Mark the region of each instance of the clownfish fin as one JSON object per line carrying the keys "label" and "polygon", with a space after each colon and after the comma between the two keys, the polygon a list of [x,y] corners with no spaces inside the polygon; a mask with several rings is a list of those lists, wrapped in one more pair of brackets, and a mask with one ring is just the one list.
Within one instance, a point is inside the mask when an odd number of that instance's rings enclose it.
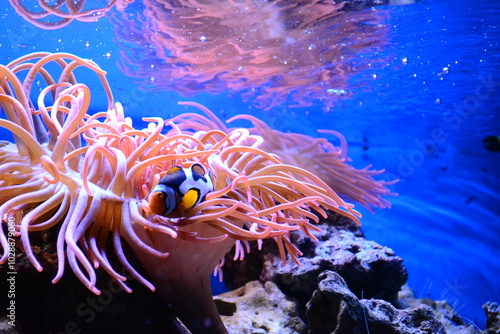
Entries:
{"label": "clownfish fin", "polygon": [[200,164],[196,163],[191,166],[192,171],[199,174],[203,176],[206,174],[204,167]]}
{"label": "clownfish fin", "polygon": [[199,181],[197,180],[202,179],[205,183],[206,181],[206,177],[205,179],[206,172],[204,168],[201,164],[196,163],[191,166],[191,170],[192,176],[194,181]]}
{"label": "clownfish fin", "polygon": [[171,174],[182,170],[182,167],[180,166],[174,166],[170,168],[166,173],[167,174]]}
{"label": "clownfish fin", "polygon": [[181,206],[186,210],[191,208],[195,206],[200,199],[200,190],[196,188],[192,188],[188,190],[188,191],[182,198],[180,203],[178,204]]}

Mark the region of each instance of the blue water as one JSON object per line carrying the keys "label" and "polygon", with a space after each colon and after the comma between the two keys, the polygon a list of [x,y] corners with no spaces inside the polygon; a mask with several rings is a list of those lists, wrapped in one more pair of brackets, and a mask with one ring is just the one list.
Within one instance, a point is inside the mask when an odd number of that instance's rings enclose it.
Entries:
{"label": "blue water", "polygon": [[[6,4],[0,10],[0,63],[5,64],[22,55],[35,51],[68,52],[96,61],[106,71],[117,100],[123,102],[127,114],[137,121],[144,116],[161,116],[166,118],[186,111],[176,103],[182,99],[202,103],[225,118],[241,112],[257,115],[276,129],[314,135],[317,128],[334,129],[344,134],[349,142],[354,165],[360,168],[370,164],[379,169],[386,168],[385,178],[402,180],[392,188],[399,196],[391,198],[393,209],[376,210],[374,215],[361,208],[364,215],[362,222],[367,237],[392,248],[403,258],[410,274],[409,283],[419,297],[446,299],[458,309],[461,314],[483,328],[485,319],[480,306],[488,300],[500,301],[500,153],[485,150],[482,139],[488,136],[500,136],[500,2],[496,0],[464,1],[436,1],[432,0],[404,6],[385,6],[376,8],[384,17],[381,22],[387,38],[378,48],[351,55],[354,62],[374,64],[348,76],[347,96],[336,97],[332,108],[325,108],[321,101],[314,101],[308,106],[287,108],[298,101],[289,101],[265,111],[252,105],[252,98],[244,101],[239,92],[223,92],[211,94],[201,89],[187,99],[174,91],[146,92],[140,89],[138,80],[125,75],[119,69],[118,64],[123,63],[115,35],[115,25],[104,18],[95,23],[74,22],[61,30],[47,31],[29,25]],[[105,108],[104,96],[94,93],[96,110]],[[126,35],[126,27],[120,27],[119,32]]]}

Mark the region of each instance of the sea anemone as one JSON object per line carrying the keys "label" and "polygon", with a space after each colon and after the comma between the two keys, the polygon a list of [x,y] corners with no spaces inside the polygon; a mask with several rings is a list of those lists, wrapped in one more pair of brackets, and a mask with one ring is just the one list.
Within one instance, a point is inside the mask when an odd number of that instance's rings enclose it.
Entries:
{"label": "sea anemone", "polygon": [[[30,243],[30,232],[58,228],[57,246],[58,268],[54,283],[62,277],[66,261],[80,281],[92,292],[99,294],[96,279],[96,269],[101,268],[123,289],[130,292],[126,279],[111,262],[110,249],[128,274],[152,290],[156,288],[172,307],[174,312],[193,333],[226,333],[212,299],[209,280],[210,274],[227,251],[236,243],[236,252],[243,256],[243,244],[252,241],[273,238],[277,243],[284,262],[287,254],[296,262],[300,252],[289,240],[290,231],[300,230],[313,239],[310,231],[317,228],[310,222],[318,221],[317,215],[326,216],[326,208],[359,222],[357,212],[316,175],[299,167],[288,164],[279,155],[262,150],[265,138],[244,128],[226,129],[219,127],[199,128],[202,123],[176,118],[166,121],[158,117],[144,118],[148,125],[146,129],[136,130],[119,103],[115,103],[104,73],[94,62],[68,54],[33,53],[0,67],[0,104],[8,119],[0,119],[0,126],[11,132],[15,143],[5,143],[0,149],[0,217],[4,228],[0,229],[0,243],[3,250],[0,263],[5,263],[12,248],[12,237],[18,235],[26,256],[36,269],[41,271],[42,267],[34,255]],[[214,176],[214,188],[201,203],[191,208],[181,217],[168,217],[151,214],[146,200],[165,172],[174,166],[188,167],[199,163]],[[97,73],[108,98],[108,110],[88,115],[92,94],[89,87],[77,81],[74,72],[80,66]],[[131,265],[124,252],[124,241],[132,249],[155,286]],[[35,103],[31,102],[32,86],[36,77],[45,83]],[[49,73],[55,64],[62,70],[56,78]]]}
{"label": "sea anemone", "polygon": [[[387,187],[399,181],[374,180],[373,176],[382,174],[386,170],[373,170],[371,164],[361,169],[357,169],[350,165],[351,160],[348,156],[348,142],[340,132],[333,130],[318,130],[319,133],[332,136],[340,142],[339,148],[325,138],[315,138],[307,135],[294,133],[285,133],[272,129],[264,122],[250,115],[240,115],[232,119],[246,119],[251,121],[255,127],[249,131],[263,136],[264,142],[260,149],[280,155],[283,163],[299,167],[309,171],[321,179],[345,200],[351,201],[362,205],[373,213],[373,208],[390,208],[391,203],[382,196],[391,196],[396,194],[390,191]],[[302,175],[296,177],[302,180]]]}
{"label": "sea anemone", "polygon": [[[343,135],[337,131],[331,130],[318,130],[319,133],[330,135],[334,137],[340,142],[340,147],[336,146],[325,138],[315,138],[304,134],[280,132],[271,128],[264,122],[250,115],[239,115],[227,120],[228,123],[238,119],[245,119],[251,121],[255,127],[249,129],[250,133],[260,136],[263,140],[260,149],[275,154],[280,157],[282,163],[299,167],[316,175],[345,200],[361,204],[373,213],[373,208],[390,208],[391,203],[382,196],[397,195],[386,188],[399,180],[375,180],[373,176],[382,174],[386,170],[373,170],[371,164],[359,170],[348,163],[352,160],[348,157],[348,146],[347,141]],[[176,117],[172,120],[176,122],[185,130],[194,129],[198,131],[206,131],[210,129],[217,129],[229,133],[232,129],[227,126],[213,113],[208,109],[196,103],[181,103],[195,106],[204,112],[207,118],[197,114],[187,113]],[[302,175],[294,175],[297,179],[307,181]]]}

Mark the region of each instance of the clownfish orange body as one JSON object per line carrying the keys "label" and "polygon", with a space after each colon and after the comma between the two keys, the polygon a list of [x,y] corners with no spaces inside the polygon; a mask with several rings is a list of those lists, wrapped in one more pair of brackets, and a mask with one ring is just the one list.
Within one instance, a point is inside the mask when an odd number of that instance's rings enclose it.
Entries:
{"label": "clownfish orange body", "polygon": [[158,184],[151,192],[148,198],[148,206],[151,213],[164,216],[183,214],[188,210],[203,201],[208,193],[214,190],[213,182],[208,172],[207,173],[201,164],[194,164],[188,168],[184,168],[180,166],[175,166],[169,169],[164,177],[160,180]]}

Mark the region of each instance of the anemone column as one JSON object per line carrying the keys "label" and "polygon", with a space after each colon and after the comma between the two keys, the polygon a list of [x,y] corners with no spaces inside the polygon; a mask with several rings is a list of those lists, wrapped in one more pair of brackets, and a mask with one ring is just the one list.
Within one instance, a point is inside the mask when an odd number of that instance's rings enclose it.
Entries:
{"label": "anemone column", "polygon": [[[136,232],[153,247],[165,252],[169,252],[169,256],[165,258],[153,257],[134,247],[134,243],[129,243],[160,294],[172,308],[175,314],[193,334],[225,334],[227,330],[222,322],[213,300],[210,283],[210,276],[220,260],[231,248],[235,244],[235,239],[229,238],[216,242],[205,242],[185,240],[164,235],[160,233],[151,233],[139,226],[136,226]],[[223,235],[219,230],[202,223],[187,226],[182,228],[182,232],[197,232],[197,237],[212,238]]]}

